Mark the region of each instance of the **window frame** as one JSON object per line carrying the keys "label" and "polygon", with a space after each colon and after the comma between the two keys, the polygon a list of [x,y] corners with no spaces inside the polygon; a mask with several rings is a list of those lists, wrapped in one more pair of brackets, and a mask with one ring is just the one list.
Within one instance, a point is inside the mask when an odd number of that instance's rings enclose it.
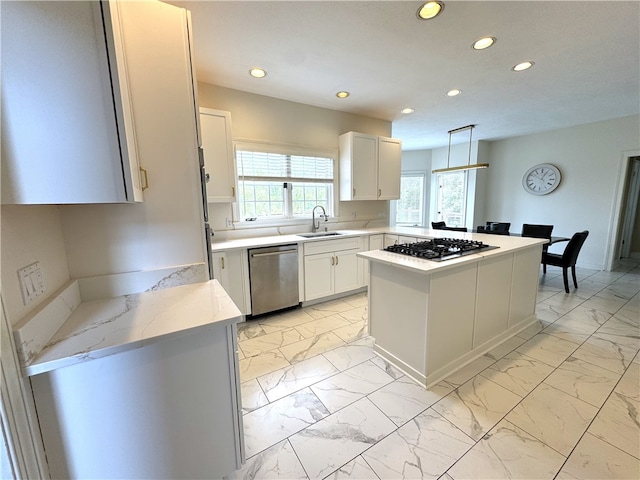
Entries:
{"label": "window frame", "polygon": [[[432,217],[437,221],[445,220],[441,212],[439,212],[441,193],[440,186],[442,177],[463,174],[462,185],[463,189],[462,200],[462,223],[459,227],[465,227],[466,225],[468,214],[467,207],[468,209],[469,181],[469,171],[465,170],[466,171],[450,172],[441,172],[434,175],[434,181],[433,185],[434,189],[434,195],[433,213]],[[447,224],[447,226],[456,226]]]}
{"label": "window frame", "polygon": [[[426,228],[427,216],[427,207],[428,187],[427,172],[422,170],[409,170],[401,172],[401,177],[422,177],[422,209],[421,222],[419,226]],[[402,226],[414,226],[407,223],[397,223],[398,203],[400,199],[392,201],[393,209],[391,213],[394,223],[394,224]],[[400,195],[402,195],[402,188],[400,191]]]}
{"label": "window frame", "polygon": [[[250,151],[295,156],[302,156],[330,158],[333,163],[333,177],[331,193],[332,212],[329,217],[330,221],[339,217],[339,178],[338,151],[334,149],[325,149],[289,144],[272,143],[238,139],[233,143],[235,178],[239,190],[240,186],[240,179],[238,173],[238,164],[237,151]],[[267,218],[258,218],[252,222],[240,217],[239,193],[232,205],[232,216],[235,229],[262,227],[295,225],[308,223],[312,217],[311,213],[307,215],[286,216]],[[292,188],[286,188],[284,193],[285,197],[285,214],[293,209],[292,196]],[[283,183],[291,183],[283,178]]]}

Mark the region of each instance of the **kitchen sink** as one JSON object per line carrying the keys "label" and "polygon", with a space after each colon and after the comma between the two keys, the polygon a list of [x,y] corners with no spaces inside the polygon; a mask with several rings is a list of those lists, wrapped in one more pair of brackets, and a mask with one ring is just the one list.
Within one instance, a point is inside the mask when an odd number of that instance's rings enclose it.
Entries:
{"label": "kitchen sink", "polygon": [[338,232],[316,232],[314,233],[310,233],[296,234],[299,236],[306,238],[313,238],[322,237],[333,236],[342,235],[342,233]]}

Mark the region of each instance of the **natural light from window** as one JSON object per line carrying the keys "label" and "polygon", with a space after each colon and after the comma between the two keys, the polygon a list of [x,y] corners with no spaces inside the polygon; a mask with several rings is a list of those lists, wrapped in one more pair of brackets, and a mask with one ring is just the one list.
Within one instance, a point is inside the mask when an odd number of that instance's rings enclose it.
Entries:
{"label": "natural light from window", "polygon": [[446,225],[450,227],[464,227],[466,219],[466,195],[467,175],[466,171],[442,173],[437,175],[437,194],[436,217],[435,221],[445,221]]}
{"label": "natural light from window", "polygon": [[396,225],[424,226],[425,220],[424,216],[425,196],[425,182],[426,176],[423,172],[414,174],[410,173],[403,173],[401,177],[400,198],[396,203]]}
{"label": "natural light from window", "polygon": [[283,219],[311,216],[312,209],[317,205],[323,206],[329,216],[333,214],[333,158],[325,157],[266,152],[237,149],[236,154],[238,177],[238,209],[240,221],[251,219]]}

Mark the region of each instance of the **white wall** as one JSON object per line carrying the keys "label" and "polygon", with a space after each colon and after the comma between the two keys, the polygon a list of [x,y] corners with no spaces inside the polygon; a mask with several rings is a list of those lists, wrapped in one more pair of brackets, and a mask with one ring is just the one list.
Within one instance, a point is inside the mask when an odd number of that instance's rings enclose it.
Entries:
{"label": "white wall", "polygon": [[[0,208],[1,230],[1,268],[2,294],[9,323],[14,325],[24,316],[35,309],[49,296],[69,281],[70,277],[60,215],[59,207],[32,205],[27,206],[13,205],[5,205]],[[26,307],[23,303],[17,271],[37,261],[40,262],[46,291]]]}
{"label": "white wall", "polygon": [[[338,152],[338,136],[343,133],[354,131],[382,136],[391,136],[391,122],[273,98],[199,82],[198,86],[199,106],[231,112],[233,140],[246,140],[309,147]],[[389,213],[389,201],[355,201],[353,202],[338,202],[339,222],[350,222],[354,211],[358,221],[374,220],[388,225]],[[232,203],[217,203],[209,205],[211,224],[219,239],[234,235],[249,235],[272,234],[274,229],[266,229],[262,232],[253,228],[250,233],[245,231],[231,232],[225,222],[227,218],[232,218]]]}
{"label": "white wall", "polygon": [[[490,142],[489,149],[488,187],[486,194],[486,214],[501,221],[511,221],[513,231],[520,231],[522,223],[542,223],[554,225],[553,235],[570,236],[577,231],[589,230],[590,234],[579,256],[578,265],[590,268],[605,268],[612,213],[614,210],[623,151],[636,150],[640,147],[640,124],[638,115],[531,135]],[[560,169],[562,176],[561,184],[553,193],[543,196],[534,196],[525,192],[521,183],[522,177],[528,168],[539,163],[552,163]],[[551,247],[551,251],[563,251],[560,245]]]}

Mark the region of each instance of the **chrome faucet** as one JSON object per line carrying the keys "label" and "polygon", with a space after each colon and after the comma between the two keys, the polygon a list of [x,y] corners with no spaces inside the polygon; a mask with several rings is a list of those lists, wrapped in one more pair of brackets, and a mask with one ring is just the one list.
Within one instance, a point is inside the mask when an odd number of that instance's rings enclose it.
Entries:
{"label": "chrome faucet", "polygon": [[324,217],[324,221],[326,222],[328,221],[328,217],[325,210],[323,206],[319,205],[318,205],[313,208],[312,213],[312,231],[313,233],[317,232],[320,227],[320,223],[319,218],[316,222],[315,213],[316,209],[319,208],[322,210],[322,214],[318,216],[320,217]]}

